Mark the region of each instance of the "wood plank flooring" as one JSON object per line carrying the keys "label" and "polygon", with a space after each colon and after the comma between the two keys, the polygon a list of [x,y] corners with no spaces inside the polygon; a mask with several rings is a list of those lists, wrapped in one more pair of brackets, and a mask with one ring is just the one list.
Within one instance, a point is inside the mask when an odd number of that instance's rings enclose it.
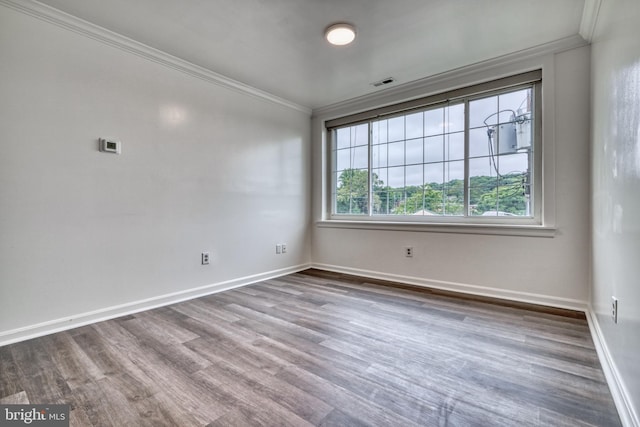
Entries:
{"label": "wood plank flooring", "polygon": [[315,270],[309,270],[277,279],[0,348],[0,403],[70,403],[71,426],[483,426],[621,426],[583,315],[579,313],[503,303]]}

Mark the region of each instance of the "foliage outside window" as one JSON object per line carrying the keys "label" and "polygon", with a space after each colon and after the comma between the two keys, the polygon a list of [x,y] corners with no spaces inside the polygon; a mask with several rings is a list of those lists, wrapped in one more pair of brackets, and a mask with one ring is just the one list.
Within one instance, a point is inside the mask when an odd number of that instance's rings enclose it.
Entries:
{"label": "foliage outside window", "polygon": [[539,120],[535,111],[536,99],[535,83],[530,83],[478,95],[471,95],[426,106],[421,108],[330,128],[332,163],[332,216],[364,216],[382,219],[389,217],[423,221],[435,218],[448,218],[498,217],[502,220],[534,217],[535,192],[541,190],[534,187],[535,153],[538,148],[535,129]]}

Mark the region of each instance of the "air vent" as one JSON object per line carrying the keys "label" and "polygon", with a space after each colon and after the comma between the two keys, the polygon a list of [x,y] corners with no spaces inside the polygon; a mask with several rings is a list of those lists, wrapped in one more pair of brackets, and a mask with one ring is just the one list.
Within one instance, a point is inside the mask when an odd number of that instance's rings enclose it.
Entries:
{"label": "air vent", "polygon": [[376,82],[372,83],[373,86],[377,87],[389,84],[394,82],[396,80],[392,77],[388,77],[386,78]]}

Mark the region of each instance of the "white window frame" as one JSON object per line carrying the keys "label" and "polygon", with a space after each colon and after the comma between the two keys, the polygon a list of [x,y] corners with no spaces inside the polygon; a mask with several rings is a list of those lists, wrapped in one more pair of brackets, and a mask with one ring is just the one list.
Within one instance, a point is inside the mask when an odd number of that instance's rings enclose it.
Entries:
{"label": "white window frame", "polygon": [[[407,229],[405,224],[421,231],[470,232],[483,232],[487,227],[502,230],[500,233],[510,234],[509,229],[518,230],[527,236],[530,232],[538,235],[540,230],[546,229],[548,235],[553,235],[553,228],[544,225],[543,149],[542,78],[542,69],[526,72],[417,99],[342,117],[325,122],[327,140],[326,153],[329,170],[326,183],[327,209],[324,222],[326,226],[356,228],[378,228],[389,229],[387,223],[399,229]],[[514,90],[519,87],[532,87],[534,95],[534,119],[533,182],[533,211],[531,217],[469,216],[466,208],[463,216],[441,216],[385,215],[369,213],[365,215],[341,214],[334,213],[334,203],[333,190],[337,187],[336,176],[332,172],[333,166],[332,129],[363,123],[371,123],[380,118],[387,118],[427,109],[454,100],[463,100],[467,113],[469,101],[510,90]],[[468,113],[465,116],[465,207],[469,204],[468,196]],[[368,148],[369,154],[368,173],[370,181],[372,172],[371,153],[371,141],[369,140]],[[371,208],[371,193],[369,204]]]}

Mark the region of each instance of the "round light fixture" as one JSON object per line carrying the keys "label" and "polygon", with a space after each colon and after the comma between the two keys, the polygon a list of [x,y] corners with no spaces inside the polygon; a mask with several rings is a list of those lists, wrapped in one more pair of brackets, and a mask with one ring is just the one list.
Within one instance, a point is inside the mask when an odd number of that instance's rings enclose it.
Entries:
{"label": "round light fixture", "polygon": [[352,25],[344,23],[339,23],[330,26],[326,29],[325,33],[325,37],[329,43],[340,46],[350,44],[355,38],[356,33],[355,31],[355,27]]}

